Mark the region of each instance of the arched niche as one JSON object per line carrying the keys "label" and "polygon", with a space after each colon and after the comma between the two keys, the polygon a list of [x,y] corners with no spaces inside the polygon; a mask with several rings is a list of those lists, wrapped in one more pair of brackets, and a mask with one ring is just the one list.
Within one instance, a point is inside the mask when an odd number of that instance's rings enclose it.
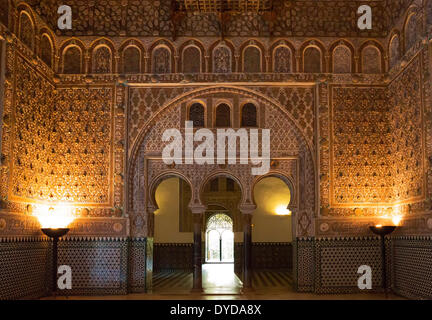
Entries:
{"label": "arched niche", "polygon": [[123,51],[122,57],[123,73],[128,74],[140,73],[141,71],[141,52],[139,48],[135,46],[131,45],[126,47]]}
{"label": "arched niche", "polygon": [[321,73],[322,71],[322,55],[321,50],[317,47],[313,46],[309,46],[304,50],[303,55],[303,69],[305,73]]}
{"label": "arched niche", "polygon": [[65,74],[81,74],[82,72],[82,52],[80,47],[75,45],[70,45],[65,48],[62,55],[62,72]]}
{"label": "arched niche", "polygon": [[361,72],[367,74],[375,74],[382,73],[384,69],[384,64],[382,52],[382,48],[377,46],[376,42],[366,42],[360,47],[361,65]]}
{"label": "arched niche", "polygon": [[19,37],[20,39],[29,49],[34,50],[34,48],[35,42],[34,44],[35,36],[35,28],[33,20],[29,14],[25,11],[21,11],[19,17]]}
{"label": "arched niche", "polygon": [[333,73],[337,73],[341,74],[346,73],[350,73],[354,72],[352,67],[353,63],[352,51],[346,45],[342,44],[340,44],[333,49],[332,54],[332,59]]}
{"label": "arched niche", "polygon": [[398,34],[394,34],[391,38],[389,44],[389,64],[390,68],[394,67],[399,60],[400,58],[400,50],[401,52],[400,43],[400,38]]}
{"label": "arched niche", "polygon": [[201,52],[199,48],[193,45],[191,45],[184,48],[182,54],[182,67],[183,73],[198,73],[202,72],[201,68],[202,60]]}
{"label": "arched niche", "polygon": [[43,33],[40,39],[40,44],[39,48],[40,52],[40,57],[51,69],[53,66],[53,46],[52,41],[50,37],[47,33]]}
{"label": "arched niche", "polygon": [[278,73],[288,73],[293,72],[293,55],[292,51],[288,46],[284,45],[278,45],[273,51],[273,72]]}
{"label": "arched niche", "polygon": [[112,60],[113,62],[111,49],[106,45],[98,45],[93,49],[92,56],[92,73],[99,74],[105,74],[112,73]]}
{"label": "arched niche", "polygon": [[152,73],[159,74],[171,73],[172,71],[171,56],[171,52],[168,47],[164,46],[157,46],[152,52]]}
{"label": "arched niche", "polygon": [[261,51],[259,47],[252,45],[250,45],[243,49],[243,72],[248,73],[258,73],[262,72],[262,55]]}
{"label": "arched niche", "polygon": [[215,73],[231,73],[232,71],[232,54],[231,50],[228,46],[224,45],[219,45],[213,49],[212,58],[212,71]]}
{"label": "arched niche", "polygon": [[405,23],[404,36],[405,34],[405,51],[407,51],[415,44],[420,31],[419,28],[419,23],[421,26],[421,22],[419,20],[419,16],[414,12],[413,12],[409,14]]}

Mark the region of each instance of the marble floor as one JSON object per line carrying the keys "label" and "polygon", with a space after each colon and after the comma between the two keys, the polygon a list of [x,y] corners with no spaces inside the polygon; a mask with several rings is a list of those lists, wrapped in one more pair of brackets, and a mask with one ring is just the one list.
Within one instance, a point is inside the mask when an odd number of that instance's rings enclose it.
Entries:
{"label": "marble floor", "polygon": [[[241,280],[234,274],[234,264],[203,264],[203,291],[207,294],[241,294],[242,284]],[[192,272],[176,271],[160,271],[153,274],[153,293],[166,294],[172,293],[179,294],[179,293],[186,294],[192,289],[193,276]],[[282,291],[292,288],[292,279],[291,270],[277,270],[255,270],[252,275],[252,280],[253,286],[257,292]]]}
{"label": "marble floor", "polygon": [[320,295],[308,293],[301,293],[295,292],[292,288],[292,274],[290,270],[264,270],[254,271],[252,278],[254,288],[251,292],[241,293],[242,283],[239,278],[235,275],[233,264],[205,264],[203,267],[203,293],[191,293],[193,276],[191,272],[173,271],[165,271],[155,272],[153,276],[153,292],[144,294],[134,294],[114,296],[74,296],[68,297],[60,296],[43,298],[49,300],[53,299],[62,300],[173,300],[383,300],[387,299],[392,300],[404,300],[404,298],[391,294],[386,298],[384,294],[372,294],[368,293],[354,294],[332,294]]}

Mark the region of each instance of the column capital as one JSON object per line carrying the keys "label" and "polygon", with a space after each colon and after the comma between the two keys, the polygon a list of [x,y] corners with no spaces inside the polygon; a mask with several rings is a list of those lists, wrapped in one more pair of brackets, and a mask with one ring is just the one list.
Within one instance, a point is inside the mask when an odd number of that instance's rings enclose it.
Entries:
{"label": "column capital", "polygon": [[243,204],[239,206],[239,210],[240,210],[242,214],[247,214],[252,215],[255,210],[256,210],[257,206],[254,204]]}
{"label": "column capital", "polygon": [[192,214],[203,214],[205,212],[206,208],[207,207],[201,204],[195,204],[190,206],[189,207],[190,211],[191,209]]}
{"label": "column capital", "polygon": [[147,206],[147,211],[148,213],[152,213],[152,214],[157,210],[159,209],[157,206],[150,204]]}

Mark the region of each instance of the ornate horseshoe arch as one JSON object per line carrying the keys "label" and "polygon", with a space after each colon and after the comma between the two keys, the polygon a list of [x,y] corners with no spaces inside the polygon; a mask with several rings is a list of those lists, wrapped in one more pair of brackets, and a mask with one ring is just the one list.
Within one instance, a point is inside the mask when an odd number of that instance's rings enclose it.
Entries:
{"label": "ornate horseshoe arch", "polygon": [[288,179],[295,195],[298,211],[297,219],[298,223],[297,236],[312,236],[314,231],[314,212],[317,206],[316,201],[316,175],[314,151],[311,138],[306,136],[301,127],[292,114],[277,101],[261,93],[248,88],[227,86],[214,86],[196,89],[180,95],[166,103],[151,117],[142,128],[131,146],[128,163],[127,206],[127,213],[130,218],[131,236],[146,236],[151,235],[153,226],[149,222],[148,213],[156,208],[155,200],[150,198],[160,180],[172,175],[181,177],[191,185],[192,197],[190,205],[202,205],[200,194],[206,182],[213,177],[219,175],[227,175],[234,178],[241,188],[242,192],[241,204],[253,204],[253,186],[260,178],[251,175],[251,165],[230,164],[222,165],[183,165],[169,166],[165,165],[161,158],[160,143],[163,129],[176,128],[181,130],[181,112],[182,104],[193,99],[208,98],[216,94],[224,94],[248,99],[252,99],[263,106],[266,113],[265,118],[266,122],[265,127],[277,132],[271,139],[272,157],[272,168],[270,174]]}

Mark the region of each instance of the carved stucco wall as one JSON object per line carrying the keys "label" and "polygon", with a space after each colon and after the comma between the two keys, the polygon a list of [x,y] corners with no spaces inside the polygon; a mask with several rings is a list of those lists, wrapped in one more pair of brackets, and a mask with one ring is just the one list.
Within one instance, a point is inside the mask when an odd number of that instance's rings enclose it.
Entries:
{"label": "carved stucco wall", "polygon": [[[26,204],[35,200],[49,200],[53,189],[55,199],[65,198],[68,193],[82,210],[81,217],[73,226],[74,235],[125,235],[128,229],[128,218],[113,217],[122,215],[124,183],[134,183],[142,189],[135,189],[139,206],[145,195],[141,178],[146,175],[139,155],[134,177],[126,176],[125,152],[131,160],[140,130],[164,117],[158,110],[171,101],[170,109],[181,108],[180,100],[196,90],[197,86],[178,86],[178,82],[224,82],[232,90],[231,82],[280,82],[303,83],[303,87],[289,86],[279,88],[273,85],[249,85],[240,92],[228,93],[239,96],[253,94],[271,113],[265,113],[265,120],[278,134],[273,141],[280,156],[299,155],[303,167],[297,172],[294,160],[280,161],[278,170],[299,175],[299,182],[307,192],[303,194],[302,204],[307,208],[298,218],[298,231],[301,236],[327,237],[345,235],[366,235],[367,227],[379,213],[373,206],[377,205],[392,206],[393,200],[376,200],[375,195],[384,195],[383,189],[393,187],[393,196],[406,203],[401,208],[408,218],[404,225],[403,234],[417,236],[431,231],[430,201],[432,180],[430,168],[431,146],[431,101],[429,53],[424,43],[417,42],[401,51],[401,56],[388,75],[335,74],[331,75],[310,74],[202,75],[128,75],[126,81],[133,83],[172,82],[174,85],[127,90],[122,84],[125,79],[114,74],[99,74],[91,78],[76,75],[54,76],[54,70],[61,70],[56,63],[53,70],[34,55],[39,45],[37,36],[33,50],[12,36],[13,42],[8,44],[3,130],[1,181],[2,209],[0,235],[40,235],[38,222],[24,214]],[[314,167],[320,165],[320,205],[325,208],[334,198],[330,198],[332,185],[353,200],[358,195],[341,180],[329,179],[331,174],[339,175],[332,163],[358,183],[362,183],[362,203],[349,203],[347,208],[329,207],[330,211],[322,210],[315,226],[313,208],[315,193]],[[426,296],[431,288],[423,287],[417,293],[410,283],[409,260],[413,257],[419,260],[429,242],[408,242],[402,237],[398,243],[396,274],[400,274],[397,284],[403,294],[414,293]],[[316,260],[313,241],[307,240],[306,246],[298,242],[298,288],[313,291],[315,266],[324,270],[333,264],[326,259]],[[111,46],[112,70],[119,65],[121,37],[110,41],[83,37],[83,44],[77,39],[75,44],[83,48],[82,72],[99,62],[106,66],[105,54],[98,60],[91,50],[99,45]],[[147,244],[132,245],[133,257],[129,256],[135,287],[142,291],[146,280],[139,277],[148,266],[143,254]],[[132,236],[148,234],[146,208],[142,206],[129,212]],[[347,150],[357,147],[371,158],[361,158],[350,170],[349,159],[339,161],[330,151],[331,140],[334,147]],[[148,138],[148,146],[156,151],[163,125],[176,127],[182,118],[179,110],[173,118],[153,127],[159,133]],[[56,157],[58,171],[44,176],[51,150],[43,150],[43,144],[51,146],[61,154]],[[386,6],[387,16],[395,22],[401,13],[392,10],[406,10],[409,0]],[[362,39],[351,39],[356,52],[351,58],[356,71],[361,65]],[[101,18],[81,22],[96,34],[104,33]],[[173,69],[179,60],[173,58],[183,44],[199,44],[197,40],[180,39],[171,50]],[[301,61],[301,47],[310,41],[296,37],[293,41],[295,62]],[[239,51],[244,39],[236,37],[234,54],[235,66],[241,65]],[[48,181],[48,186],[36,186],[37,191],[30,197],[28,190],[33,179]],[[236,174],[248,185],[246,177],[250,172],[227,166],[226,170]],[[345,31],[334,25],[324,31],[333,36],[346,36]],[[208,67],[209,63],[207,56],[214,39],[207,38],[203,54]],[[233,29],[233,35],[253,30],[245,23]],[[347,244],[342,240],[338,254],[342,261],[351,251],[343,248]],[[146,49],[141,49],[142,58],[156,39],[141,39]],[[160,161],[153,161],[153,175],[166,169]],[[427,274],[427,264],[422,261],[414,271],[420,275]],[[186,35],[197,35],[195,27],[182,27],[178,30]],[[335,131],[335,124],[345,122],[349,135]],[[393,178],[374,176],[375,168],[392,173]],[[10,17],[11,30],[19,32],[16,15]],[[404,17],[398,23],[401,44],[405,43],[403,32]],[[139,34],[154,36],[154,30],[136,27]],[[80,160],[88,163],[88,178],[84,178]],[[41,1],[42,12],[50,12],[55,6],[48,8],[49,2]],[[329,38],[322,41],[326,49],[338,38]],[[372,208],[353,210],[367,202],[372,202]],[[262,55],[268,65],[272,58],[266,50]],[[25,39],[38,32],[27,27]],[[118,272],[125,266],[116,264],[109,272]],[[374,166],[363,170],[370,159],[376,159]],[[37,30],[45,24],[35,15]],[[371,137],[373,141],[365,145],[361,135]],[[92,114],[84,110],[98,110],[96,123]],[[359,170],[367,176],[357,181],[356,174]],[[391,149],[391,155],[385,152],[380,140]],[[337,273],[333,279],[340,284],[345,282]],[[117,35],[118,23],[113,23],[112,35]],[[86,135],[86,125],[98,129]],[[58,49],[55,61],[61,61],[62,50]],[[263,48],[272,48],[272,43],[265,39]],[[327,65],[332,55],[322,52]],[[176,168],[191,177],[195,172]],[[319,159],[315,160],[315,147],[319,145]],[[264,27],[254,35],[267,35]],[[63,112],[68,113],[68,120],[60,121]],[[20,115],[20,108],[34,111]],[[91,199],[83,200],[82,195],[91,193]],[[56,21],[57,13],[51,12],[52,21]],[[59,37],[54,42],[59,49],[61,41]],[[197,176],[203,180],[210,171]],[[382,37],[387,35],[389,29],[383,29]],[[149,57],[141,62],[149,66]],[[131,23],[148,23],[131,19]],[[384,48],[385,38],[378,41]],[[381,182],[364,186],[369,181]],[[201,22],[193,23],[201,29]],[[372,120],[371,112],[378,112]],[[75,169],[68,175],[68,167]],[[167,47],[173,44],[165,39]],[[390,134],[384,129],[390,125]],[[188,19],[182,23],[192,25]],[[347,148],[349,138],[353,144]],[[84,10],[83,17],[91,11]],[[357,119],[366,119],[363,124]],[[72,135],[67,133],[72,126]],[[110,129],[98,131],[106,126]],[[291,44],[282,39],[281,43]]]}

